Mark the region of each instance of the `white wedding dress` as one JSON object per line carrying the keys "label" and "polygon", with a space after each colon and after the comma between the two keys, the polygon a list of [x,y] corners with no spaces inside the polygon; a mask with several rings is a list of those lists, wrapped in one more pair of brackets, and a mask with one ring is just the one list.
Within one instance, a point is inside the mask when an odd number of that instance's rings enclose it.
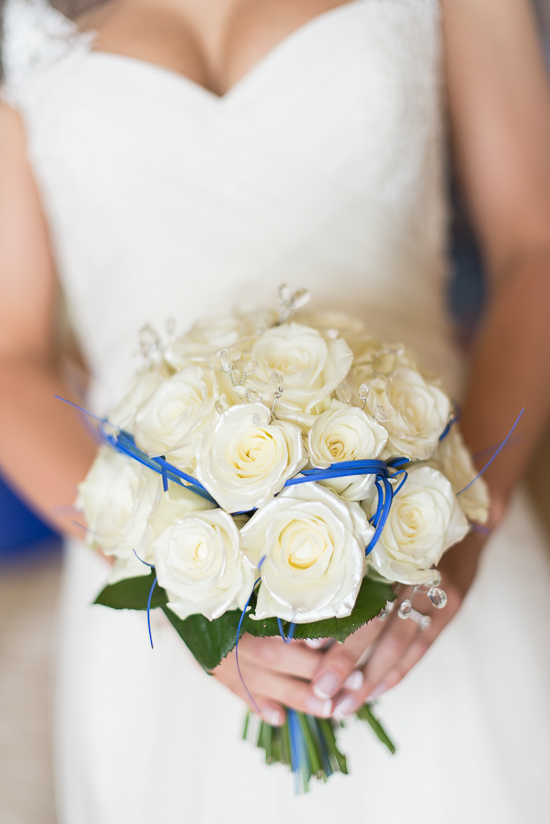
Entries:
{"label": "white wedding dress", "polygon": [[[170,316],[182,331],[195,320],[225,312],[233,306],[274,306],[279,283],[310,289],[315,307],[352,312],[386,337],[409,342],[458,396],[463,378],[460,358],[452,342],[444,298],[446,211],[440,10],[437,0],[353,0],[308,22],[278,45],[221,99],[174,72],[138,60],[93,50],[93,36],[85,36],[42,0],[8,0],[5,25],[6,99],[23,114],[29,154],[38,183],[73,324],[96,382],[90,404],[104,413],[124,391],[135,366],[138,330],[147,322],[161,330]],[[200,669],[162,616],[153,616],[154,652],[149,648],[145,616],[89,606],[109,574],[103,562],[79,544],[68,547],[61,612],[62,630],[56,721],[59,816],[61,824],[268,824],[365,820],[370,822],[544,824],[550,814],[550,666],[548,658],[550,574],[543,540],[524,501],[517,499],[500,531],[488,543],[480,573],[461,611],[413,672],[380,701],[379,712],[400,749],[392,759],[366,726],[354,722],[340,735],[352,772],[295,799],[292,779],[283,767],[266,768],[260,752],[240,739],[243,704]]]}

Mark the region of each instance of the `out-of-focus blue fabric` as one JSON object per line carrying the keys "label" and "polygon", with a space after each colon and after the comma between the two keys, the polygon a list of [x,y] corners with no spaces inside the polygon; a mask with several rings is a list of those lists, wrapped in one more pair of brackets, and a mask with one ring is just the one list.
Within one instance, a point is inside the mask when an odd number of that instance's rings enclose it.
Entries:
{"label": "out-of-focus blue fabric", "polygon": [[0,561],[18,559],[26,555],[30,552],[37,553],[42,548],[50,550],[52,541],[55,537],[54,533],[26,507],[0,476]]}

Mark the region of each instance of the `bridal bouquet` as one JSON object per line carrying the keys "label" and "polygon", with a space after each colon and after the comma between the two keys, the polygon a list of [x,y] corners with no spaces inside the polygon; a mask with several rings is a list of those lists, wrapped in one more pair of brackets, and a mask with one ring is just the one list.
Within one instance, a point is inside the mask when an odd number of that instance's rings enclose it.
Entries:
{"label": "bridal bouquet", "polygon": [[[405,347],[377,340],[360,323],[344,315],[306,313],[308,294],[281,287],[279,311],[238,314],[197,323],[183,336],[171,330],[164,344],[149,327],[142,331],[141,345],[145,360],[123,400],[100,424],[104,442],[79,492],[79,505],[88,520],[89,542],[114,558],[112,578],[96,602],[117,609],[162,610],[198,661],[209,672],[237,645],[242,634],[341,641],[368,621],[390,609],[396,582],[412,585],[440,608],[446,604],[435,566],[447,548],[464,538],[473,523],[487,520],[489,498],[482,479],[472,484],[477,474],[458,430],[452,403],[435,378],[425,373]],[[266,750],[267,760],[288,763],[307,789],[311,776],[325,778],[335,770],[348,771],[335,739],[336,722],[289,711],[283,728],[259,724],[258,744]],[[368,704],[357,714],[369,722],[384,744],[394,747]],[[401,604],[399,616],[429,622],[408,601]]]}

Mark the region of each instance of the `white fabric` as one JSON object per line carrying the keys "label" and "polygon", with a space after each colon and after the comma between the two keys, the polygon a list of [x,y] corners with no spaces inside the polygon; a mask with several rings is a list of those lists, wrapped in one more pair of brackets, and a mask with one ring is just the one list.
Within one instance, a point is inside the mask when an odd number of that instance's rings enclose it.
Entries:
{"label": "white fabric", "polygon": [[[45,11],[43,0],[32,0],[39,16],[25,16],[34,36],[22,39],[6,93],[25,117],[30,158],[39,184],[73,321],[96,378],[94,404],[103,412],[121,395],[133,370],[138,328],[149,322],[161,329],[167,317],[176,316],[179,328],[233,306],[273,304],[279,282],[311,289],[314,306],[352,311],[388,338],[406,340],[457,394],[461,383],[460,359],[453,345],[444,303],[446,198],[444,180],[440,18],[437,0],[356,0],[309,21],[275,48],[221,99],[173,72],[133,59],[94,51],[72,31],[67,35],[75,47],[36,62],[23,44],[45,56],[38,34]],[[380,702],[380,712],[401,749],[392,760],[364,726],[356,724],[341,737],[354,773],[350,779],[339,776],[304,799],[293,799],[291,780],[283,768],[266,769],[257,750],[239,740],[241,703],[202,673],[162,618],[155,619],[155,652],[148,650],[144,616],[88,606],[107,577],[103,563],[75,544],[69,550],[61,615],[63,636],[59,686],[58,732],[61,824],[239,823],[326,822],[364,815],[369,821],[462,822],[543,822],[550,762],[549,665],[545,652],[550,626],[544,603],[550,579],[543,543],[526,505],[518,501],[506,524],[488,546],[481,573],[461,613],[410,676]],[[9,0],[13,17],[27,0]]]}

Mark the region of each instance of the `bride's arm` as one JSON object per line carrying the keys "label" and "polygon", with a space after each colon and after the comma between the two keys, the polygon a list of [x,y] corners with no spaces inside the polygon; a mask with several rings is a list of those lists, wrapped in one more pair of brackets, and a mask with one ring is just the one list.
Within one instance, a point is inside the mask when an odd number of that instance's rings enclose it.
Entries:
{"label": "bride's arm", "polygon": [[[72,505],[76,496],[76,486],[84,477],[95,455],[96,447],[72,408],[56,400],[56,395],[78,401],[65,378],[55,342],[55,310],[58,290],[53,259],[46,226],[33,176],[26,157],[24,136],[19,116],[0,102],[0,466],[7,477],[46,519],[63,532],[83,534],[73,523],[74,514],[63,509]],[[239,643],[242,671],[265,720],[277,724],[283,721],[282,705],[287,704],[319,714],[328,714],[331,709],[308,692],[307,681],[318,667],[321,654],[301,645],[286,645],[279,639],[256,639],[247,636]],[[248,697],[235,665],[234,656],[229,656],[216,673],[217,678],[247,702]]]}
{"label": "bride's arm", "polygon": [[[550,101],[548,86],[529,0],[442,0],[446,54],[446,76],[454,160],[481,241],[489,280],[489,303],[472,357],[461,425],[473,453],[503,440],[522,406],[526,409],[519,438],[514,448],[502,453],[486,476],[491,492],[491,528],[500,523],[510,495],[526,469],[550,416]],[[443,588],[449,593],[447,608],[432,612],[432,626],[427,632],[419,633],[414,622],[397,620],[394,616],[384,623],[373,621],[342,645],[328,651],[314,681],[318,696],[337,696],[337,717],[354,711],[364,700],[395,685],[414,666],[458,609],[474,577],[484,539],[476,533],[446,554],[440,564]],[[367,647],[376,644],[363,671],[364,683],[353,693],[340,689]]]}
{"label": "bride's arm", "polygon": [[73,522],[74,514],[69,510],[76,497],[76,485],[84,476],[94,456],[95,448],[73,410],[54,398],[56,394],[70,399],[75,392],[67,385],[55,343],[55,310],[57,299],[57,282],[46,226],[34,180],[26,157],[24,137],[19,115],[0,102],[0,464],[5,475],[46,520],[63,532],[83,534]]}

